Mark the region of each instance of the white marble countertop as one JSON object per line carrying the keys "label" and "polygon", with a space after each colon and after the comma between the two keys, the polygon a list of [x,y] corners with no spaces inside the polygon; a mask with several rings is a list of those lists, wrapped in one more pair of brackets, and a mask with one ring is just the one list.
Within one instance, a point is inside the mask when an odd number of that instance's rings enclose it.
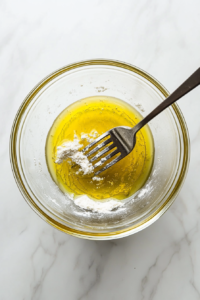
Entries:
{"label": "white marble countertop", "polygon": [[0,5],[0,155],[1,160],[0,177],[0,193],[1,197],[0,222],[0,300],[51,300],[55,299],[80,300],[125,299],[150,300],[200,299],[200,87],[178,102],[188,125],[191,141],[191,160],[188,175],[180,194],[174,204],[162,218],[144,231],[123,239],[101,242],[83,240],[70,236],[58,231],[47,224],[36,215],[26,203],[19,192],[12,175],[9,159],[9,136],[13,119],[20,104],[27,94],[40,80],[51,72],[67,64],[81,60],[95,58],[107,58],[121,60],[135,65],[147,71],[160,81],[169,91],[173,91],[182,81],[200,66],[200,2],[196,0],[185,1],[177,0],[172,1],[166,0],[123,0],[65,0],[49,1],[1,0]]}

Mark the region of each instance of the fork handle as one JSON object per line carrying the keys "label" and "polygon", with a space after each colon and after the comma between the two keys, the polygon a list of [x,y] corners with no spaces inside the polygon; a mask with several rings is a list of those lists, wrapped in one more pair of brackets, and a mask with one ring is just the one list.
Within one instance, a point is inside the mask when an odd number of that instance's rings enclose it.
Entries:
{"label": "fork handle", "polygon": [[199,85],[200,83],[200,68],[198,68],[185,82],[181,85],[166,99],[160,104],[149,114],[135,126],[133,128],[135,134],[138,131],[151,120],[155,117],[165,109],[172,104],[189,92]]}

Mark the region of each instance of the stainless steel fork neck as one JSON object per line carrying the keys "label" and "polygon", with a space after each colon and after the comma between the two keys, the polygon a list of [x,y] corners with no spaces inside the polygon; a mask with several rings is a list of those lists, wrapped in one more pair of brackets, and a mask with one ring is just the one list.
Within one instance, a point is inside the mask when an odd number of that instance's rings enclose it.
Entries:
{"label": "stainless steel fork neck", "polygon": [[138,129],[139,130],[151,120],[168,107],[182,97],[200,84],[200,68],[199,68],[182,84],[166,99],[162,102],[151,112],[133,128],[133,132],[137,133]]}
{"label": "stainless steel fork neck", "polygon": [[112,138],[114,138],[116,143],[120,142],[122,149],[120,146],[120,151],[123,151],[123,147],[124,149],[124,153],[125,151],[127,155],[128,154],[131,152],[135,145],[135,134],[133,134],[132,128],[123,126],[121,127],[119,127],[113,128],[111,135],[112,133]]}

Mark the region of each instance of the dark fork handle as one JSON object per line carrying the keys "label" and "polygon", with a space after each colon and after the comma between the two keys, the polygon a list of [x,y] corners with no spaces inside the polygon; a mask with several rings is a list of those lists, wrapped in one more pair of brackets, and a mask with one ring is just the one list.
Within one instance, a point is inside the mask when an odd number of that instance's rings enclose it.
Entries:
{"label": "dark fork handle", "polygon": [[180,86],[165,100],[160,104],[149,114],[134,127],[133,128],[135,134],[138,130],[139,130],[151,120],[169,106],[175,102],[193,89],[200,84],[200,68],[198,68],[184,83]]}

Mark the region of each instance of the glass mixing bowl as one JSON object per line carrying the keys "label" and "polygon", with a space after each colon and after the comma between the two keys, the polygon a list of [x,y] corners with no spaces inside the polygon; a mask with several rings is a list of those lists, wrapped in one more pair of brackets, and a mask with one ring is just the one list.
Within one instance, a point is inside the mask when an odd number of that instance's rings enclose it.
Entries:
{"label": "glass mixing bowl", "polygon": [[16,115],[12,129],[10,143],[10,156],[13,173],[19,188],[26,201],[37,214],[54,227],[72,235],[83,238],[101,240],[120,238],[137,232],[145,228],[154,222],[168,209],[175,199],[182,185],[187,172],[189,160],[189,140],[187,127],[182,114],[177,104],[171,106],[149,123],[154,138],[155,154],[153,167],[149,177],[145,184],[137,193],[126,199],[124,206],[114,211],[103,214],[85,210],[78,207],[57,187],[48,171],[45,155],[45,145],[48,132],[57,116],[68,106],[76,101],[90,96],[101,95],[116,97],[130,104],[145,116],[169,95],[166,89],[150,75],[138,68],[122,62],[107,60],[90,60],[69,65],[53,73],[40,82],[25,99]]}

